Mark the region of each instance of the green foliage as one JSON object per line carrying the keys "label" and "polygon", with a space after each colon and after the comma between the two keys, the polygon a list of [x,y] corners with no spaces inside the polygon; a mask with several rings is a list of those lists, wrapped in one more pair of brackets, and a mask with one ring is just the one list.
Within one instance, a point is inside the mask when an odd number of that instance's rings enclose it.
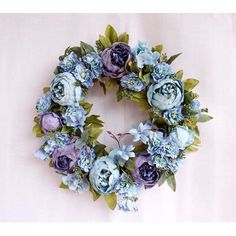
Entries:
{"label": "green foliage", "polygon": [[146,150],[147,149],[147,145],[143,144],[145,143],[142,143],[138,144],[136,147],[135,145],[134,152],[137,153],[142,152]]}
{"label": "green foliage", "polygon": [[90,189],[89,189],[92,194],[93,200],[94,201],[96,201],[101,195],[94,190],[92,186],[90,186]]}
{"label": "green foliage", "polygon": [[198,119],[198,122],[206,122],[212,119],[213,119],[213,117],[207,114],[203,113],[201,113]]}
{"label": "green foliage", "polygon": [[167,64],[171,64],[176,58],[182,54],[183,53],[179,53],[177,54],[176,54],[170,57],[166,62]]}
{"label": "green foliage", "polygon": [[62,181],[61,184],[60,183],[59,188],[66,189],[68,189],[68,185],[65,185]]}
{"label": "green foliage", "polygon": [[87,102],[84,100],[80,100],[79,105],[80,103],[80,107],[81,105],[87,113],[91,113],[90,112],[92,108],[93,104],[91,104]]}
{"label": "green foliage", "polygon": [[167,174],[166,179],[167,183],[170,188],[174,191],[176,191],[176,184],[175,175],[172,173],[168,175]]}
{"label": "green foliage", "polygon": [[163,45],[157,45],[153,47],[152,50],[153,52],[156,51],[160,53],[161,53],[163,49]]}
{"label": "green foliage", "polygon": [[105,33],[106,38],[108,38],[111,43],[114,43],[118,41],[118,36],[116,30],[110,25],[109,24],[106,28]]}
{"label": "green foliage", "polygon": [[81,56],[83,56],[89,53],[94,52],[95,52],[94,48],[90,45],[86,43],[81,41],[80,44]]}
{"label": "green foliage", "polygon": [[117,197],[115,193],[110,193],[112,194],[104,195],[104,197],[105,201],[109,208],[113,210],[114,210],[117,204]]}
{"label": "green foliage", "polygon": [[185,80],[184,81],[184,88],[186,91],[190,91],[196,86],[198,86],[196,85],[200,82],[198,80],[194,79],[187,79]]}
{"label": "green foliage", "polygon": [[97,142],[94,147],[94,150],[97,157],[104,156],[107,154],[106,149],[105,151],[106,145],[102,144],[97,141]]}
{"label": "green foliage", "polygon": [[57,66],[54,71],[54,73],[53,71],[54,75],[56,75],[60,73],[60,68],[61,67]]}
{"label": "green foliage", "polygon": [[108,48],[111,47],[111,43],[109,39],[107,37],[100,35],[99,36],[99,40],[102,45],[104,48]]}
{"label": "green foliage", "polygon": [[137,63],[135,61],[131,60],[127,62],[125,66],[125,70],[129,73],[134,72],[135,73],[139,73],[139,68],[138,70]]}
{"label": "green foliage", "polygon": [[118,40],[119,42],[123,42],[127,44],[128,44],[129,40],[129,35],[125,32],[123,33],[118,36]]}
{"label": "green foliage", "polygon": [[184,103],[186,104],[190,104],[192,100],[196,99],[200,96],[198,94],[191,91],[187,92],[185,92],[184,95]]}
{"label": "green foliage", "polygon": [[136,158],[129,158],[129,159],[125,164],[125,168],[130,171],[133,171],[135,168],[135,162]]}
{"label": "green foliage", "polygon": [[50,91],[50,87],[44,87],[43,89],[43,93],[46,93]]}
{"label": "green foliage", "polygon": [[64,125],[62,129],[61,130],[62,133],[73,133],[74,130],[73,127],[69,127]]}
{"label": "green foliage", "polygon": [[183,76],[183,70],[181,70],[177,72],[174,74],[174,77],[181,80]]}
{"label": "green foliage", "polygon": [[35,125],[33,127],[33,132],[34,132],[36,137],[40,137],[44,136],[44,134],[42,130],[40,125],[40,121],[38,117],[35,117],[34,119]]}
{"label": "green foliage", "polygon": [[95,124],[101,127],[103,127],[103,124],[104,122],[98,118],[101,116],[97,115],[91,115],[87,117],[85,121],[85,126],[87,126],[91,124]]}

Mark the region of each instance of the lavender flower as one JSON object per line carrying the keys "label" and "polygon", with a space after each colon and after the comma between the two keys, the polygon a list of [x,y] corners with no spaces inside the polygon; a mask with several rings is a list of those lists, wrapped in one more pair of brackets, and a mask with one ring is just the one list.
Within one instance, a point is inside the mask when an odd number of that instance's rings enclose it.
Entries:
{"label": "lavender flower", "polygon": [[48,112],[40,116],[40,125],[42,129],[45,133],[57,130],[58,129],[61,127],[61,121],[59,116],[55,113],[51,112]]}

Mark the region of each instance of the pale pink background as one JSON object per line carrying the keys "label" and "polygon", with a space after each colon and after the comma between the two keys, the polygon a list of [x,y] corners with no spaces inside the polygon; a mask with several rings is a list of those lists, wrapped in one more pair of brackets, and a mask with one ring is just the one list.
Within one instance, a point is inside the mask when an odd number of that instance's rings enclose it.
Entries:
{"label": "pale pink background", "polygon": [[[136,14],[29,14],[15,14],[11,15],[0,14],[0,113],[0,221],[106,221],[110,222],[151,221],[161,222],[186,221],[236,221],[236,120],[235,116],[236,74],[236,15],[206,14],[148,14],[144,15]],[[90,192],[79,196],[72,192],[59,189],[60,177],[47,167],[47,163],[34,158],[33,153],[39,147],[41,140],[34,137],[32,131],[35,102],[41,94],[43,87],[48,85],[53,76],[52,72],[57,64],[57,59],[68,46],[78,45],[80,40],[93,44],[99,33],[102,33],[107,23],[113,24],[119,32],[128,31],[130,35],[130,44],[134,46],[138,39],[146,41],[151,45],[163,43],[166,51],[169,55],[183,51],[183,55],[172,65],[176,69],[183,69],[185,78],[192,77],[201,80],[197,90],[201,95],[200,100],[203,107],[207,106],[214,120],[200,126],[202,143],[200,151],[189,156],[184,165],[177,175],[177,190],[175,194],[166,186],[142,192],[139,199],[139,212],[134,214],[126,214],[118,211],[112,212],[106,207],[102,198],[95,203],[91,199]],[[105,98],[99,88],[94,88],[89,95],[89,100],[94,102],[94,112],[101,115],[105,122],[105,129],[117,132],[126,132],[134,125],[145,118],[145,114],[138,111],[133,103],[123,102],[117,104],[112,90]],[[116,146],[105,133],[100,140],[111,146]]]}

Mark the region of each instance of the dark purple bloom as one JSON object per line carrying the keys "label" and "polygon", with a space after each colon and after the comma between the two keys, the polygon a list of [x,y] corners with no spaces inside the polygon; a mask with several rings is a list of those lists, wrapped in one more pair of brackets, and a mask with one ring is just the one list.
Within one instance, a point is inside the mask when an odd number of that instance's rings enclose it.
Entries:
{"label": "dark purple bloom", "polygon": [[62,173],[65,172],[70,172],[76,164],[78,159],[78,153],[76,149],[74,144],[70,144],[66,145],[56,149],[53,153],[52,156],[52,163],[55,169],[60,172]]}
{"label": "dark purple bloom", "polygon": [[52,112],[47,112],[49,113],[46,113],[40,116],[40,124],[42,129],[45,133],[47,132],[54,131],[60,128],[61,126],[61,122],[60,118],[57,114]]}
{"label": "dark purple bloom", "polygon": [[131,54],[131,50],[129,46],[127,44],[120,42],[116,43],[114,43],[110,48],[106,48],[101,54],[102,61],[103,65],[103,71],[104,75],[109,77],[112,78],[121,78],[125,73],[125,65],[126,63],[129,59]]}
{"label": "dark purple bloom", "polygon": [[145,153],[141,153],[137,155],[135,162],[135,170],[133,171],[133,175],[134,179],[137,184],[143,184],[145,188],[150,188],[154,186],[157,183],[161,176],[161,172],[159,171],[158,170],[155,165],[151,164],[150,159],[150,155]]}

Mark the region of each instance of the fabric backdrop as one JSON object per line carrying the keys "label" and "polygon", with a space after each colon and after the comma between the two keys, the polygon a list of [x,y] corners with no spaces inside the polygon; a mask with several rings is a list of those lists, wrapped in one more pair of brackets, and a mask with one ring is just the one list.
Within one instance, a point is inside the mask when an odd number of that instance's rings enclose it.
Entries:
{"label": "fabric backdrop", "polygon": [[[236,114],[235,110],[236,72],[236,15],[226,14],[0,14],[0,110],[0,217],[0,221],[57,221],[96,222],[100,221],[117,222],[146,221],[165,222],[188,221],[236,221],[236,205],[235,201],[236,193]],[[133,47],[138,39],[145,41],[150,45],[164,44],[164,49],[169,56],[180,52],[184,53],[172,64],[175,70],[184,69],[184,78],[194,78],[199,79],[200,83],[196,91],[199,92],[202,107],[208,107],[210,114],[215,118],[208,123],[200,125],[201,138],[202,144],[199,152],[189,155],[184,165],[177,174],[177,189],[176,194],[166,185],[141,192],[139,199],[139,213],[125,213],[117,211],[110,211],[106,206],[102,197],[94,204],[89,193],[79,195],[67,190],[59,189],[60,177],[48,168],[48,164],[35,158],[32,153],[41,145],[41,140],[35,138],[32,132],[35,102],[42,93],[42,88],[48,85],[53,76],[53,71],[58,62],[58,58],[68,46],[78,45],[80,40],[93,44],[108,23],[112,24],[120,32],[126,31],[130,33],[130,43]],[[102,90],[97,87],[89,92],[89,101],[94,103],[93,113],[100,114],[105,123],[105,130],[109,130],[115,133],[127,131],[139,122],[145,119],[146,115],[138,110],[136,104],[129,102],[116,103],[115,90],[111,90],[106,97],[102,95]],[[112,148],[116,145],[110,137],[104,132],[100,140]]]}

